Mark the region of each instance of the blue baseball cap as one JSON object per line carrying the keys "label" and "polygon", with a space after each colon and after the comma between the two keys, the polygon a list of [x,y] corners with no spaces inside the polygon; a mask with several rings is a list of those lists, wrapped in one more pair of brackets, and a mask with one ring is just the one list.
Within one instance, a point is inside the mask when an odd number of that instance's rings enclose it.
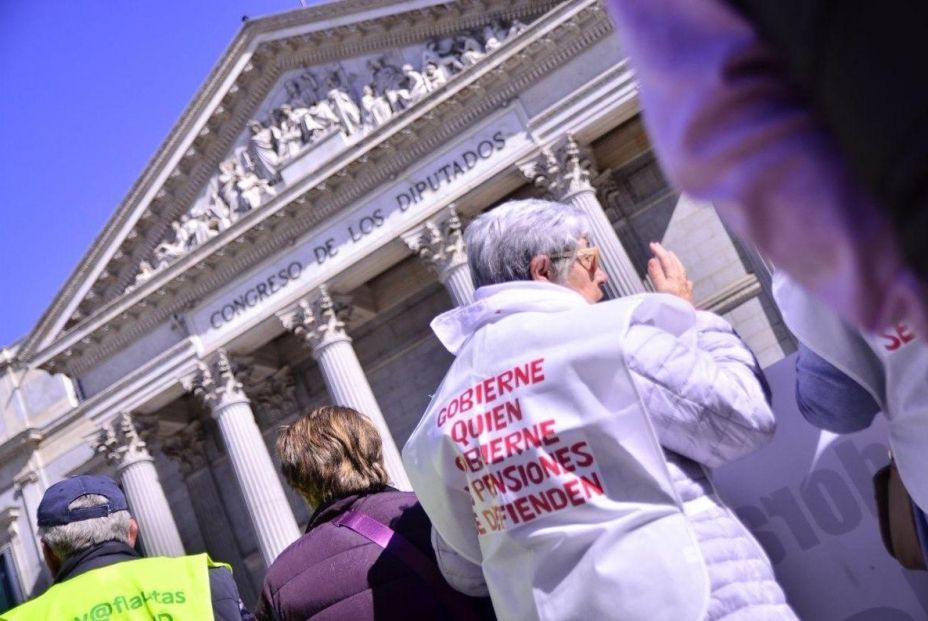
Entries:
{"label": "blue baseball cap", "polygon": [[[113,479],[102,475],[79,475],[56,483],[46,490],[37,510],[37,518],[39,527],[52,527],[95,518],[104,517],[119,511],[128,511],[129,507],[125,495]],[[97,494],[108,498],[108,503],[92,507],[69,509],[69,505],[78,498],[88,494]]]}

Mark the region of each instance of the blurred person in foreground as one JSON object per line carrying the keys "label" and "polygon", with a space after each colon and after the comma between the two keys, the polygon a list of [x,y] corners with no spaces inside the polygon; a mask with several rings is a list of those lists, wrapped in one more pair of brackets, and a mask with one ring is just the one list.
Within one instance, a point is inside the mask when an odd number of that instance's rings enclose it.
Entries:
{"label": "blurred person in foreground", "polygon": [[171,619],[175,621],[201,621],[205,619],[236,621],[254,619],[242,603],[229,566],[215,563],[205,554],[173,558],[163,557],[142,558],[134,549],[139,530],[136,521],[130,514],[126,498],[114,480],[102,475],[81,475],[58,482],[46,491],[37,511],[44,557],[54,579],[52,586],[40,596],[0,616],[3,621],[30,621],[50,619]]}
{"label": "blurred person in foreground", "polygon": [[775,424],[757,361],[722,317],[692,307],[692,286],[678,257],[654,243],[648,270],[658,292],[599,303],[606,274],[598,267],[598,249],[590,244],[586,216],[576,208],[550,201],[511,201],[478,217],[466,230],[465,241],[476,292],[474,302],[435,318],[432,329],[456,359],[402,453],[411,481],[433,524],[438,561],[452,585],[470,595],[489,593],[500,620],[599,619],[696,621],[722,619],[795,619],[763,550],[714,492],[707,470],[754,451],[771,439]]}
{"label": "blurred person in foreground", "polygon": [[349,407],[327,406],[316,409],[282,430],[277,442],[277,452],[286,481],[315,509],[303,536],[284,550],[269,567],[256,613],[257,619],[278,621],[371,620],[494,619],[489,600],[465,597],[448,586],[437,567],[431,547],[431,526],[414,494],[389,487],[380,436],[371,420]]}
{"label": "blurred person in foreground", "polygon": [[924,67],[923,38],[928,28],[928,3],[891,0],[885,2],[813,0],[725,0],[747,18],[762,40],[775,50],[785,74],[835,141],[857,180],[889,218],[897,233],[905,262],[928,283],[928,120],[928,82],[919,77],[918,64]]}
{"label": "blurred person in foreground", "polygon": [[[928,326],[928,253],[924,244],[928,217],[920,207],[928,198],[925,188],[928,154],[925,144],[925,86],[915,86],[911,101],[901,84],[924,82],[897,67],[909,67],[915,52],[894,57],[893,50],[917,50],[928,11],[919,6],[910,25],[908,12],[895,12],[879,3],[807,2],[766,2],[755,0],[609,0],[624,50],[630,57],[639,84],[643,118],[664,171],[674,184],[698,199],[711,201],[729,226],[754,243],[785,272],[853,325],[872,332],[903,320],[922,333]],[[748,13],[781,49],[767,42],[735,6]],[[898,41],[880,50],[881,39],[899,37]],[[870,25],[881,24],[877,39]]]}

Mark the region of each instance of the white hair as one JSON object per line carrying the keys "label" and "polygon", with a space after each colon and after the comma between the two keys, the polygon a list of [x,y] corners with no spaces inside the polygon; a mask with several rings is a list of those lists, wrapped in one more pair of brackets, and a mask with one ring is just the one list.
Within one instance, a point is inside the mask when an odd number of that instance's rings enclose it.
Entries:
{"label": "white hair", "polygon": [[[41,538],[51,549],[61,561],[91,547],[107,541],[118,541],[130,545],[130,523],[131,517],[128,511],[123,510],[112,513],[107,516],[73,522],[69,524],[41,528]],[[68,510],[93,507],[109,503],[109,498],[99,494],[84,494],[68,504]]]}
{"label": "white hair", "polygon": [[507,202],[481,215],[468,226],[464,234],[470,268],[475,287],[514,281],[532,279],[529,265],[532,258],[538,255],[567,255],[553,260],[555,282],[562,283],[566,278],[578,240],[588,234],[589,226],[587,217],[579,208],[556,202],[534,199]]}

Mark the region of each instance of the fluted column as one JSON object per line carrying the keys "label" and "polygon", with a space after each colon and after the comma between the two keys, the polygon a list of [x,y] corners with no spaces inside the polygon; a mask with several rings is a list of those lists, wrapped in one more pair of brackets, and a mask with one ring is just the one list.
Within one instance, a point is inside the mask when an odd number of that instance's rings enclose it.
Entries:
{"label": "fluted column", "polygon": [[332,299],[324,285],[314,305],[307,299],[302,300],[297,306],[280,315],[280,319],[286,328],[301,337],[310,349],[319,366],[330,397],[335,404],[350,407],[368,416],[379,430],[382,440],[385,465],[392,484],[399,489],[410,490],[411,486],[404,469],[399,451],[351,343],[351,338],[347,335],[344,324],[339,318]]}
{"label": "fluted column", "polygon": [[101,427],[95,445],[97,452],[105,454],[108,460],[116,467],[133,516],[139,525],[144,550],[147,556],[183,556],[185,552],[171,509],[163,490],[152,458],[131,416],[127,413],[122,413]]}
{"label": "fluted column", "polygon": [[206,432],[198,420],[173,434],[162,443],[162,451],[178,465],[179,471],[187,487],[198,525],[207,551],[213,559],[231,564],[235,570],[233,575],[244,600],[248,602],[256,601],[257,595],[249,578],[249,574],[231,526],[227,518],[207,457],[205,444]]}
{"label": "fluted column", "polygon": [[589,218],[591,241],[599,246],[601,261],[609,278],[605,286],[607,297],[612,298],[644,292],[645,288],[623,246],[597,198],[595,189],[590,181],[590,162],[583,155],[574,139],[568,135],[565,145],[556,151],[545,147],[539,157],[521,166],[522,172],[538,186],[546,189],[556,200],[580,208]]}
{"label": "fluted column", "polygon": [[249,400],[235,375],[231,361],[224,350],[219,350],[208,364],[201,362],[197,374],[185,381],[185,386],[206,405],[217,424],[243,495],[263,558],[268,566],[281,551],[300,536],[300,532],[251,409]]}
{"label": "fluted column", "polygon": [[20,511],[18,507],[6,507],[0,511],[0,548],[8,548],[11,554],[11,559],[15,570],[14,583],[17,599],[23,600],[29,598],[32,584],[26,580],[28,563],[25,562],[25,556],[19,530]]}
{"label": "fluted column", "polygon": [[19,499],[21,508],[27,518],[28,530],[23,539],[29,539],[29,544],[24,546],[30,551],[23,563],[26,570],[23,580],[23,584],[27,585],[26,594],[31,593],[39,582],[47,583],[51,582],[51,577],[43,560],[41,541],[37,525],[33,517],[37,515],[37,511],[45,490],[49,487],[42,462],[37,449],[33,447],[33,453],[26,465],[14,479],[15,496]]}
{"label": "fluted column", "polygon": [[473,301],[474,288],[463,238],[463,226],[453,204],[444,215],[426,222],[422,227],[413,230],[402,237],[411,249],[437,272],[440,281],[447,289],[455,306],[467,305]]}

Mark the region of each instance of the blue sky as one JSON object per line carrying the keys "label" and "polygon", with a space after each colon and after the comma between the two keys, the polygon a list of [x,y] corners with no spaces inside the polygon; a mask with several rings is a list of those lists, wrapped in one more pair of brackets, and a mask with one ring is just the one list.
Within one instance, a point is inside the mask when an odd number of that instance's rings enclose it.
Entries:
{"label": "blue sky", "polygon": [[0,0],[0,186],[3,198],[0,211],[0,347],[21,339],[32,329],[167,134],[240,27],[243,14],[253,17],[299,8],[300,0],[137,0]]}

